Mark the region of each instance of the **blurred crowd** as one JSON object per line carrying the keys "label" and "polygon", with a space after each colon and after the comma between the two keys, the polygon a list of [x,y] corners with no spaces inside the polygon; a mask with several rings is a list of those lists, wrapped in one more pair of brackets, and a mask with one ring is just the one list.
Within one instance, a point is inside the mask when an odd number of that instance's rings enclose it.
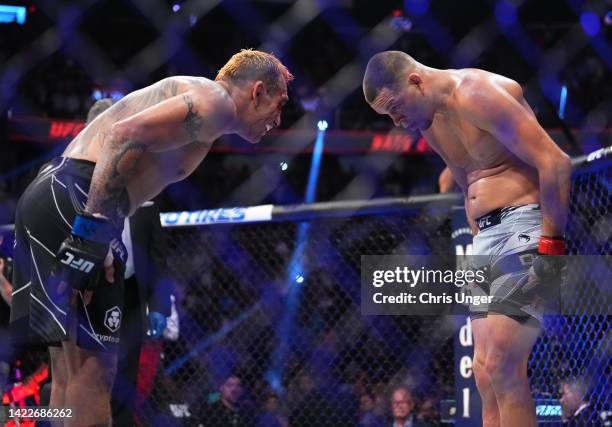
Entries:
{"label": "blurred crowd", "polygon": [[[273,52],[285,62],[297,78],[290,88],[290,101],[286,107],[281,128],[290,128],[304,115],[327,119],[331,129],[364,130],[391,128],[392,123],[374,113],[363,100],[359,74],[368,58],[363,55],[369,50],[393,49],[405,51],[421,62],[437,68],[477,67],[513,78],[524,87],[526,97],[545,128],[561,126],[607,128],[611,121],[604,113],[611,94],[609,66],[606,62],[603,38],[609,36],[612,26],[603,17],[605,7],[594,9],[592,26],[586,27],[580,12],[575,6],[551,1],[519,1],[517,28],[505,33],[493,3],[467,5],[461,8],[451,0],[437,2],[422,16],[410,4],[389,0],[376,4],[355,0],[328,4],[319,11],[314,8],[310,19],[293,23],[285,17],[291,14],[291,2],[257,2],[247,5],[226,1],[200,15],[183,13],[178,0],[175,17],[170,8],[153,13],[137,4],[119,6],[103,1],[88,6],[60,9],[41,4],[38,9],[29,11],[27,26],[0,26],[0,55],[16,78],[15,83],[2,95],[5,99],[2,110],[11,114],[83,119],[94,98],[109,96],[116,99],[129,92],[171,75],[193,75],[211,78],[231,54],[243,48],[260,48]],[[372,28],[379,26],[379,31],[396,31],[398,19],[410,23],[394,34],[390,46],[373,36]],[[560,115],[561,85],[567,88],[566,111]],[[331,82],[348,68],[355,67],[356,73],[347,73],[340,84]],[[23,56],[29,44],[37,46],[36,58]],[[59,49],[46,41],[52,34],[64,46]],[[458,12],[470,13],[470,19],[455,19]],[[219,28],[233,28],[220,38]],[[155,49],[160,40],[165,49]],[[127,36],[133,43],[123,43]]]}
{"label": "blurred crowd", "polygon": [[[106,86],[100,84],[82,67],[76,61],[56,53],[31,72],[29,78],[21,81],[18,94],[9,106],[10,115],[23,115],[84,120],[88,109],[96,99],[106,96],[118,99],[130,91],[155,82],[158,75],[151,79],[135,82],[122,81],[118,84]],[[610,126],[610,119],[602,112],[602,106],[612,95],[610,87],[606,82],[610,77],[610,70],[599,56],[592,54],[582,54],[563,73],[562,83],[567,87],[567,112],[563,122],[558,118],[559,99],[547,99],[542,96],[542,87],[534,86],[524,82],[525,95],[544,127],[560,127],[564,121],[568,127],[589,127],[599,131]],[[358,130],[389,130],[392,126],[391,121],[373,113],[364,101],[360,86],[355,88],[340,102],[322,86],[298,80],[289,88],[290,101],[285,108],[281,128],[292,128],[299,119],[312,117],[312,121],[327,119],[331,129]],[[339,55],[328,55],[326,60],[314,61],[314,72],[332,77],[346,59]],[[406,51],[423,58],[424,63],[430,56],[426,50],[410,52],[411,45],[407,42]],[[206,67],[197,74],[212,79],[216,73],[214,67]],[[168,67],[167,76],[179,72],[175,67]],[[511,72],[504,70],[504,74],[512,76]],[[237,43],[236,50],[241,48]]]}

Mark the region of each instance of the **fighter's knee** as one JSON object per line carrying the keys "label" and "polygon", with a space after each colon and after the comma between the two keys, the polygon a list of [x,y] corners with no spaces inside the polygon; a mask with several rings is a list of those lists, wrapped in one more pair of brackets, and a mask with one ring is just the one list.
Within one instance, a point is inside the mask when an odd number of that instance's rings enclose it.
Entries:
{"label": "fighter's knee", "polygon": [[478,387],[485,386],[489,384],[490,380],[485,364],[485,360],[483,357],[475,356],[473,361],[473,365],[472,367],[476,383]]}
{"label": "fighter's knee", "polygon": [[493,354],[485,359],[483,368],[487,375],[493,387],[497,390],[505,388],[512,388],[517,385],[527,381],[526,373],[523,375],[520,362],[511,357],[506,357],[503,355],[497,354]]}
{"label": "fighter's knee", "polygon": [[78,381],[82,384],[86,384],[89,388],[97,390],[101,393],[105,393],[110,392],[116,375],[117,365],[116,356],[104,354],[93,354],[89,352],[81,356],[85,358],[78,375]]}
{"label": "fighter's knee", "polygon": [[487,357],[482,365],[483,369],[492,382],[497,382],[504,377],[504,372],[507,368],[502,357],[496,356]]}
{"label": "fighter's knee", "polygon": [[54,373],[52,370],[52,387],[54,388],[58,388],[64,390],[65,390],[68,384],[68,380],[67,375],[61,375],[56,372]]}
{"label": "fighter's knee", "polygon": [[94,397],[98,397],[107,396],[111,393],[114,380],[114,372],[99,372],[94,375],[83,371],[71,381],[70,386],[77,386],[81,390],[85,391]]}

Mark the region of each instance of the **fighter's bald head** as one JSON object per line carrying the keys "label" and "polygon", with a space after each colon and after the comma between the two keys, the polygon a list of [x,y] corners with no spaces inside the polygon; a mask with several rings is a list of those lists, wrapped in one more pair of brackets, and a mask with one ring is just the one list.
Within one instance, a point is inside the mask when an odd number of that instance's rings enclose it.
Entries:
{"label": "fighter's bald head", "polygon": [[375,54],[368,62],[363,80],[363,90],[366,101],[370,104],[374,102],[383,89],[396,90],[402,82],[404,76],[408,73],[412,72],[418,68],[420,64],[409,55],[400,51],[386,51]]}

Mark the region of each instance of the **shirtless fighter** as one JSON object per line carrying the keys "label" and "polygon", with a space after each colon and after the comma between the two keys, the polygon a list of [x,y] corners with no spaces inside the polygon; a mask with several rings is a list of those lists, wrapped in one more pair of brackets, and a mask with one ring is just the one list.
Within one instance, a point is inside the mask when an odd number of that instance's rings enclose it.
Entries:
{"label": "shirtless fighter", "polygon": [[[380,114],[389,114],[395,125],[420,131],[430,146],[442,157],[464,195],[467,216],[474,235],[473,245],[474,255],[488,255],[491,270],[490,287],[493,303],[483,310],[470,307],[475,341],[474,370],[477,386],[483,401],[483,420],[485,426],[536,426],[536,418],[527,375],[527,363],[530,352],[540,331],[541,306],[523,284],[528,279],[529,289],[548,274],[557,274],[559,258],[548,256],[565,254],[564,233],[568,209],[571,167],[570,160],[542,129],[524,98],[520,85],[510,79],[478,69],[442,70],[427,67],[401,51],[388,51],[374,55],[368,63],[363,82],[364,95],[371,107]],[[507,261],[518,259],[518,255],[534,253],[532,268]],[[494,274],[498,265],[515,266],[510,275]]]}
{"label": "shirtless fighter", "polygon": [[52,370],[51,407],[74,408],[73,416],[62,420],[69,426],[110,425],[110,394],[116,367],[122,304],[122,281],[125,249],[120,240],[124,218],[171,183],[181,180],[191,174],[207,154],[214,140],[225,134],[235,133],[252,143],[257,143],[265,133],[280,124],[282,107],[287,100],[287,83],[294,78],[284,65],[273,55],[253,50],[242,50],[231,58],[213,81],[200,77],[170,77],[128,95],[96,118],[68,146],[62,156],[47,164],[22,195],[16,211],[15,286],[11,319],[16,345],[41,344],[49,347]]}

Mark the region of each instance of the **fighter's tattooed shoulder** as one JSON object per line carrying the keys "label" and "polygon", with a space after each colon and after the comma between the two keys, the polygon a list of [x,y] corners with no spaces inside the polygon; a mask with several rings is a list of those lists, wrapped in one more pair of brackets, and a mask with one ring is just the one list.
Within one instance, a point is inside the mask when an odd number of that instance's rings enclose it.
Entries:
{"label": "fighter's tattooed shoulder", "polygon": [[197,140],[198,135],[202,128],[203,124],[203,120],[195,108],[194,103],[190,95],[184,94],[183,98],[187,106],[188,111],[184,120],[184,124],[185,128],[189,135],[192,140]]}

